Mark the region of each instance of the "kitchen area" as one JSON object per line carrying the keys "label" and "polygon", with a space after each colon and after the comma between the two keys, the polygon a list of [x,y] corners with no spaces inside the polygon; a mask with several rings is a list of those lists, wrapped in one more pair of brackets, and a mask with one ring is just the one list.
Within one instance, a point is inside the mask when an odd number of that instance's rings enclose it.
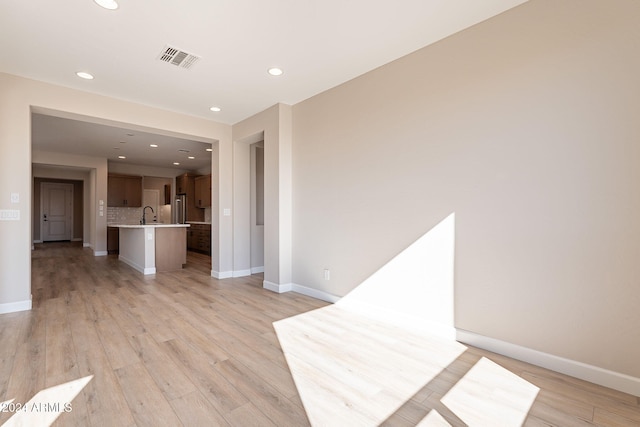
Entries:
{"label": "kitchen area", "polygon": [[181,268],[186,264],[186,252],[192,251],[211,256],[211,174],[199,174],[195,172],[185,172],[173,178],[117,173],[110,172],[108,176],[108,193],[106,210],[107,220],[107,249],[109,254],[118,254],[120,260],[128,264],[145,274],[153,274],[158,271],[169,271]]}

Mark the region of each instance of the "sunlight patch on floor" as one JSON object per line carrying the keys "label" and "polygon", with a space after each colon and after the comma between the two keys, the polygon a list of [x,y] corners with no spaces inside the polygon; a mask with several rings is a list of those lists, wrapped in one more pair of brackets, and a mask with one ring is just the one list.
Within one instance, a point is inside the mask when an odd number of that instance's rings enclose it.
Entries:
{"label": "sunlight patch on floor", "polygon": [[457,342],[436,337],[421,336],[383,322],[377,322],[334,305],[276,322],[274,326],[294,380],[312,425],[377,425],[385,420],[461,354],[467,347]]}
{"label": "sunlight patch on floor", "polygon": [[[72,401],[89,382],[93,377],[93,375],[85,377],[42,390],[35,395],[25,404],[15,404],[11,409],[16,409],[15,413],[2,427],[32,426],[45,427],[50,425],[63,413],[73,411]],[[13,402],[13,399],[7,402]]]}
{"label": "sunlight patch on floor", "polygon": [[461,380],[460,379],[440,401],[469,426],[493,426],[497,425],[510,426],[519,426],[523,424],[532,405],[539,391],[539,388],[486,358],[482,357]]}

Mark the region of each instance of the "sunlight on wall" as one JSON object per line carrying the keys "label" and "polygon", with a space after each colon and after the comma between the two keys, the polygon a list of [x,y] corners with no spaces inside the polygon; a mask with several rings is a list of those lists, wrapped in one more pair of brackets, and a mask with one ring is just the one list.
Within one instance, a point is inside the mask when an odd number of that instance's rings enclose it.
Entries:
{"label": "sunlight on wall", "polygon": [[[25,404],[15,404],[13,407],[9,406],[10,409],[16,409],[15,413],[2,427],[32,426],[42,427],[49,426],[63,413],[73,411],[72,401],[89,382],[93,377],[93,375],[85,377],[42,390],[35,395]],[[13,401],[13,399],[2,403],[2,408],[7,408]]]}
{"label": "sunlight on wall", "polygon": [[337,303],[342,307],[405,327],[437,333],[450,338],[455,338],[454,322],[454,260],[455,214],[452,213],[429,231],[395,257]]}

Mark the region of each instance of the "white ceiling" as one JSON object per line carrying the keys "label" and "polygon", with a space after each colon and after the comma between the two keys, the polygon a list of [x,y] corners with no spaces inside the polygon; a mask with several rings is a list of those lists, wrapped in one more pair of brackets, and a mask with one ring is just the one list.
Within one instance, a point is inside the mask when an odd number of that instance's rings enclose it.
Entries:
{"label": "white ceiling", "polygon": [[[41,114],[32,113],[32,138],[34,148],[44,151],[88,155],[95,157],[106,158],[111,162],[158,167],[180,170],[207,170],[211,163],[211,153],[205,150],[213,146],[208,143],[143,131],[124,128]],[[127,159],[118,159],[122,155]],[[151,143],[158,147],[150,147]],[[180,165],[174,165],[175,161]]]}
{"label": "white ceiling", "polygon": [[[0,0],[0,71],[12,74],[226,123],[234,124],[279,102],[294,104],[520,4],[527,0],[317,0],[190,0],[186,1],[150,0],[119,0],[120,7],[114,11],[103,9],[90,0]],[[192,68],[186,70],[158,60],[158,55],[167,44],[202,57]],[[82,80],[75,75],[75,71],[87,71],[96,76],[94,80]],[[273,66],[282,67],[284,74],[278,77],[269,76],[267,69]],[[209,111],[210,106],[218,106],[222,110],[216,113]]]}

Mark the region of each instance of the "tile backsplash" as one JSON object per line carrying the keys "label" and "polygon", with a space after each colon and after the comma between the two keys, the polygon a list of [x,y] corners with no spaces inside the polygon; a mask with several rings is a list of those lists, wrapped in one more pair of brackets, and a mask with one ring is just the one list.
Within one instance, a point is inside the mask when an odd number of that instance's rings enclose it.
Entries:
{"label": "tile backsplash", "polygon": [[[107,224],[139,224],[142,217],[142,208],[109,207],[107,207]],[[146,217],[147,217],[147,222],[153,222],[154,216],[155,215],[158,223],[171,223],[171,205],[163,205],[153,214],[148,210]]]}
{"label": "tile backsplash", "polygon": [[[142,217],[142,208],[109,207],[107,207],[107,224],[139,224]],[[155,214],[159,223],[172,223],[171,205],[164,205],[159,207]],[[204,208],[204,221],[210,223],[212,217],[211,208]],[[153,221],[153,215],[149,210],[147,213],[147,222],[149,223]]]}

